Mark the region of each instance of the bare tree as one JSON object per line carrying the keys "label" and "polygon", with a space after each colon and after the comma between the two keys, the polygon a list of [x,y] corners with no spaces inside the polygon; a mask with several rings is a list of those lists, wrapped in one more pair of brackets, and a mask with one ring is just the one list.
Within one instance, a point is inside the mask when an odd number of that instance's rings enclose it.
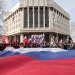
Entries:
{"label": "bare tree", "polygon": [[5,0],[0,0],[0,20],[4,21],[3,20],[3,17],[5,13]]}
{"label": "bare tree", "polygon": [[6,11],[5,10],[6,6],[4,5],[6,4],[5,0],[0,0],[0,39],[2,37],[3,33],[3,21],[4,23],[3,18]]}
{"label": "bare tree", "polygon": [[3,28],[4,27],[0,26],[0,35],[3,35]]}

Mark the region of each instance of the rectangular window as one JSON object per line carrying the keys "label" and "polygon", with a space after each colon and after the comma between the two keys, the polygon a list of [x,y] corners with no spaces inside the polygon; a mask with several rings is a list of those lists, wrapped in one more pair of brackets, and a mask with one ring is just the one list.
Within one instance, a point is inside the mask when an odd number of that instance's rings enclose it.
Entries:
{"label": "rectangular window", "polygon": [[43,22],[43,7],[41,7],[40,10],[40,27],[44,27]]}
{"label": "rectangular window", "polygon": [[49,27],[49,9],[47,8],[45,8],[45,27]]}
{"label": "rectangular window", "polygon": [[50,11],[53,11],[53,7],[50,7]]}
{"label": "rectangular window", "polygon": [[33,8],[29,8],[29,28],[33,28]]}
{"label": "rectangular window", "polygon": [[24,28],[27,28],[28,26],[28,17],[27,8],[25,8],[24,11]]}
{"label": "rectangular window", "polygon": [[38,27],[38,8],[34,8],[34,26],[35,28]]}

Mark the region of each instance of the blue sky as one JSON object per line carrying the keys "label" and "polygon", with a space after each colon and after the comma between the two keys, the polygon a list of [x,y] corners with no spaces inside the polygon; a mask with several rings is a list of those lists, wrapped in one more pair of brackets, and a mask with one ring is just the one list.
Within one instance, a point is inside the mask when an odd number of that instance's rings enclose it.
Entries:
{"label": "blue sky", "polygon": [[[59,6],[63,8],[66,12],[70,14],[70,17],[71,21],[70,19],[71,24],[73,22],[75,22],[75,0],[54,0]],[[9,10],[20,0],[6,0],[7,6],[8,11]]]}

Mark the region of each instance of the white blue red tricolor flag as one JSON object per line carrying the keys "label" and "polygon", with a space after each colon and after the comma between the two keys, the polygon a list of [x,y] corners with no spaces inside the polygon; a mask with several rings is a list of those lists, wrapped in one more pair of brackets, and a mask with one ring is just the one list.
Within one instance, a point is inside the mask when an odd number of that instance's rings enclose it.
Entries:
{"label": "white blue red tricolor flag", "polygon": [[75,75],[75,50],[66,50],[58,48],[23,48],[15,49],[12,47],[7,47],[4,51],[0,52],[0,75]]}
{"label": "white blue red tricolor flag", "polygon": [[40,44],[44,42],[45,34],[43,32],[42,36],[38,35],[40,36],[33,35],[35,34],[31,35],[31,37],[28,41],[29,44],[29,42],[34,43],[39,43]]}

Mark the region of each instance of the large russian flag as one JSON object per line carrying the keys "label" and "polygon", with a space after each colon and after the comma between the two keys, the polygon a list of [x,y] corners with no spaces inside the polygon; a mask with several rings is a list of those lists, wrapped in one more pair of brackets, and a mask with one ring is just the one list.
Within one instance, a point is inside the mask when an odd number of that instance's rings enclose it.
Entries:
{"label": "large russian flag", "polygon": [[75,75],[75,50],[66,50],[58,48],[23,48],[15,49],[12,47],[7,47],[4,51],[0,52],[0,75]]}

